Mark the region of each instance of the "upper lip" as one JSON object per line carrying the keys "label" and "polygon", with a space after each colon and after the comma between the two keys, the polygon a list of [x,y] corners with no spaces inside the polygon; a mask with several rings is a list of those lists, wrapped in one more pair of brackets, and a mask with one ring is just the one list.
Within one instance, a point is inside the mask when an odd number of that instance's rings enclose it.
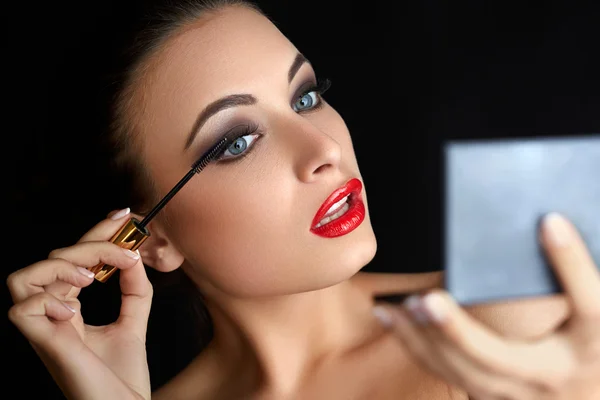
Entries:
{"label": "upper lip", "polygon": [[313,220],[312,226],[317,225],[325,216],[327,212],[331,206],[345,197],[351,194],[358,194],[362,187],[362,183],[356,178],[352,178],[342,186],[334,190],[327,198],[320,207],[315,216]]}

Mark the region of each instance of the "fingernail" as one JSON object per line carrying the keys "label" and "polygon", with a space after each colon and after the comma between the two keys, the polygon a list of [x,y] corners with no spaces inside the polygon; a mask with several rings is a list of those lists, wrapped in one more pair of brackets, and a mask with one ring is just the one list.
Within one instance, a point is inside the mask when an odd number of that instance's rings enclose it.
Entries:
{"label": "fingernail", "polygon": [[141,257],[140,256],[139,254],[128,249],[123,249],[126,255],[133,259],[137,260]]}
{"label": "fingernail", "polygon": [[373,315],[377,318],[382,325],[387,328],[392,326],[393,324],[393,320],[392,316],[388,310],[384,307],[380,306],[375,306],[372,310]]}
{"label": "fingernail", "polygon": [[66,308],[73,313],[76,313],[76,310],[68,304],[64,302],[61,303],[66,307],[64,308]]}
{"label": "fingernail", "polygon": [[547,214],[544,218],[544,224],[547,231],[547,237],[554,245],[561,246],[565,246],[571,241],[572,237],[572,231],[570,226],[567,220],[563,216],[555,212]]}
{"label": "fingernail", "polygon": [[443,323],[447,318],[447,310],[443,299],[440,295],[435,293],[432,293],[425,296],[422,301],[423,308],[428,315],[430,320],[436,323]]}
{"label": "fingernail", "polygon": [[77,267],[77,270],[83,275],[84,275],[89,278],[93,278],[95,275],[94,273],[87,269],[81,267]]}
{"label": "fingernail", "polygon": [[429,320],[428,316],[423,309],[422,302],[418,295],[412,295],[404,301],[404,306],[410,313],[415,321],[423,325],[427,324]]}
{"label": "fingernail", "polygon": [[112,216],[111,217],[112,220],[118,220],[124,217],[130,213],[130,208],[126,208],[119,211]]}

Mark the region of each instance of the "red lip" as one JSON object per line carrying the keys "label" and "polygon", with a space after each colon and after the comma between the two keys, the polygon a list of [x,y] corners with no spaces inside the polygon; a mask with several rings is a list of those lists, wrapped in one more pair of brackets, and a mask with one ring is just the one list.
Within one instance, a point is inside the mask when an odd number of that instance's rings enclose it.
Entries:
{"label": "red lip", "polygon": [[[353,178],[343,186],[337,189],[326,199],[317,212],[312,222],[311,228],[311,232],[323,237],[331,238],[344,235],[352,231],[360,225],[364,219],[365,215],[365,207],[360,195],[363,187],[359,179]],[[319,227],[316,227],[319,223],[326,215],[330,207],[349,195],[348,202],[349,208],[344,215]]]}

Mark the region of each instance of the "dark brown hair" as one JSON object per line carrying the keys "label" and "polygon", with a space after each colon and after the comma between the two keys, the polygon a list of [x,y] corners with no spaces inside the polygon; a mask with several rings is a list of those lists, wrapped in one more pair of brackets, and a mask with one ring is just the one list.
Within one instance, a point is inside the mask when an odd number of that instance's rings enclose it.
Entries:
{"label": "dark brown hair", "polygon": [[141,133],[140,121],[137,117],[139,107],[143,107],[143,103],[136,94],[139,84],[144,78],[145,69],[153,55],[160,51],[165,42],[184,28],[207,14],[217,13],[226,7],[243,6],[262,13],[256,4],[245,0],[181,0],[160,3],[147,12],[141,22],[140,27],[133,36],[130,44],[126,46],[121,58],[122,61],[114,78],[113,97],[111,102],[109,128],[106,138],[108,147],[113,151],[112,165],[114,170],[131,178],[129,203],[136,212],[144,215],[159,199],[159,194],[155,191],[151,178],[147,175],[141,158],[138,138]]}
{"label": "dark brown hair", "polygon": [[[244,6],[264,14],[255,3],[242,0],[184,0],[164,2],[151,6],[135,29],[131,31],[130,43],[121,46],[125,49],[119,55],[108,76],[110,80],[109,107],[106,124],[108,128],[103,138],[104,147],[112,166],[112,175],[119,183],[121,190],[119,202],[129,205],[137,214],[145,214],[162,196],[154,188],[151,178],[147,174],[141,154],[139,137],[142,133],[138,116],[138,107],[143,107],[143,100],[139,100],[136,92],[152,56],[159,52],[168,39],[206,14],[217,13],[225,7]],[[149,323],[148,340],[148,358],[152,379],[153,389],[159,386],[184,367],[209,343],[213,336],[212,322],[204,305],[201,294],[193,282],[179,268],[171,273],[158,273],[148,267],[148,275],[155,288],[155,299]]]}

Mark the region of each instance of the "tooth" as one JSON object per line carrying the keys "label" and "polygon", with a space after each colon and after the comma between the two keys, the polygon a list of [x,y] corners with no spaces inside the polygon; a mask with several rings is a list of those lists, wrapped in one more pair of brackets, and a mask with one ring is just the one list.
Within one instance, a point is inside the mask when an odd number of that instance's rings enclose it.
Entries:
{"label": "tooth", "polygon": [[340,217],[346,213],[349,209],[349,204],[346,203],[339,211],[332,215],[324,218],[314,227],[317,228],[328,223],[329,222],[334,220]]}
{"label": "tooth", "polygon": [[340,206],[345,202],[346,202],[349,195],[347,195],[339,201],[334,204],[330,207],[326,213],[326,214],[334,210]]}

